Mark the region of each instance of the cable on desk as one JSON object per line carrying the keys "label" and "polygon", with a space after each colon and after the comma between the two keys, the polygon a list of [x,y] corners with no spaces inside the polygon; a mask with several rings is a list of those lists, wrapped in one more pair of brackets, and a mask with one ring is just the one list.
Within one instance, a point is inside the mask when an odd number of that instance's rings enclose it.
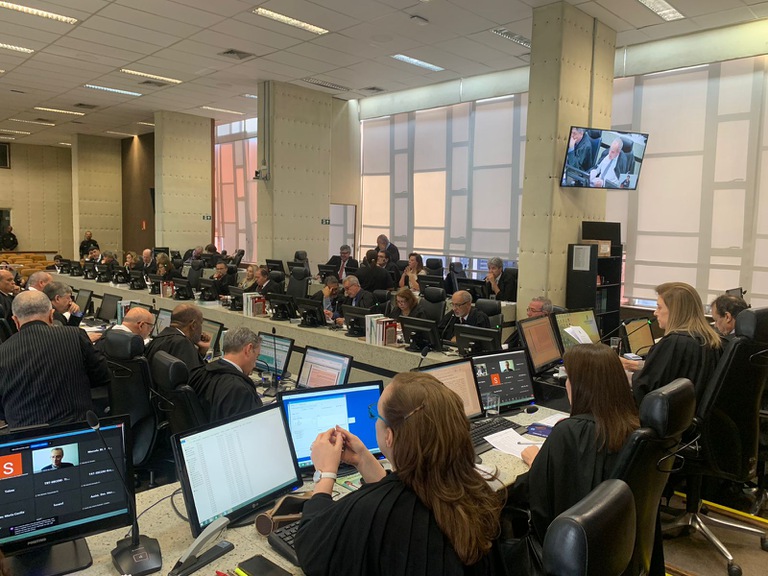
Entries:
{"label": "cable on desk", "polygon": [[[178,492],[181,492],[181,489],[177,489],[174,493],[163,497],[158,500],[146,508],[140,513],[139,513],[137,517],[137,521],[148,511],[160,503],[167,499],[171,499],[172,505],[173,503],[172,497]],[[131,536],[132,530],[132,526],[126,534],[124,538]]]}
{"label": "cable on desk", "polygon": [[181,513],[177,507],[173,498],[175,496],[182,493],[182,489],[180,488],[171,494],[171,505],[176,515],[184,521],[187,522],[188,518]]}

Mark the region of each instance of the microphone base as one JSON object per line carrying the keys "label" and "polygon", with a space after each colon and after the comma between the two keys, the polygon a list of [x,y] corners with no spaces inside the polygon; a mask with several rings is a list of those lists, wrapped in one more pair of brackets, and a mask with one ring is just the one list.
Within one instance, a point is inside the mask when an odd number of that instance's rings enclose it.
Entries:
{"label": "microphone base", "polygon": [[263,396],[268,397],[276,397],[278,393],[284,391],[285,387],[282,385],[275,386],[271,386],[264,391]]}
{"label": "microphone base", "polygon": [[140,535],[138,545],[134,546],[130,537],[118,541],[115,548],[111,552],[114,566],[120,574],[129,574],[133,576],[142,576],[160,571],[162,564],[161,552],[158,540],[144,535]]}

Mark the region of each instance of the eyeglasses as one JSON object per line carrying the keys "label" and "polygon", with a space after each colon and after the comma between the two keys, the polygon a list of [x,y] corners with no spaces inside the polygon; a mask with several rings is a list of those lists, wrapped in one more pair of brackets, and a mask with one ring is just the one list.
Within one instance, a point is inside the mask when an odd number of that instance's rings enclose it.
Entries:
{"label": "eyeglasses", "polygon": [[464,305],[471,305],[471,300],[469,301],[458,303],[452,303],[454,308],[466,306]]}
{"label": "eyeglasses", "polygon": [[531,312],[536,313],[544,311],[542,310],[544,309],[540,309],[529,307],[527,308],[527,312]]}
{"label": "eyeglasses", "polygon": [[[382,416],[378,412],[377,404],[373,403],[368,406],[369,417],[372,419],[381,419],[388,428],[393,428],[391,424]],[[425,408],[426,404],[424,402],[413,410],[404,416],[401,425],[416,413]]]}

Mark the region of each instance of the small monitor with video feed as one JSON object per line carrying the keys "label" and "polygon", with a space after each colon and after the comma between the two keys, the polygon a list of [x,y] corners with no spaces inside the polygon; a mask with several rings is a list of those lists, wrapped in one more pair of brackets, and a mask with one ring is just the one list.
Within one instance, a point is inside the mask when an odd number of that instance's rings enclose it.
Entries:
{"label": "small monitor with video feed", "polygon": [[508,409],[534,400],[533,385],[526,356],[525,349],[514,349],[493,354],[476,356],[472,358],[473,367],[480,394],[493,393],[499,396],[501,410]]}
{"label": "small monitor with video feed", "polygon": [[285,378],[288,373],[288,367],[294,344],[294,339],[279,336],[266,332],[259,332],[258,334],[261,338],[261,344],[260,351],[256,365],[256,370],[276,375],[281,379]]}
{"label": "small monitor with video feed", "polygon": [[214,357],[218,357],[222,355],[221,348],[223,343],[221,338],[224,327],[222,323],[204,318],[203,321],[202,331],[211,338],[209,347],[209,351],[212,352]]}
{"label": "small monitor with video feed", "polygon": [[518,329],[523,343],[528,353],[533,373],[538,376],[562,363],[562,357],[557,338],[551,320],[549,316],[535,317],[518,321]]}
{"label": "small monitor with video feed", "polygon": [[351,370],[352,356],[321,349],[307,345],[297,380],[297,388],[314,388],[343,385],[347,383]]}
{"label": "small monitor with video feed", "polygon": [[467,358],[421,367],[418,371],[429,373],[459,396],[463,403],[466,416],[470,419],[480,418],[483,414],[483,409],[480,394],[474,376],[472,361]]}
{"label": "small monitor with video feed", "polygon": [[170,326],[171,320],[172,311],[167,309],[159,309],[156,315],[155,321],[155,325],[153,330],[152,335],[155,336],[159,335],[164,329]]}
{"label": "small monitor with video feed", "polygon": [[596,343],[600,342],[600,336],[593,308],[592,309],[574,310],[555,314],[555,323],[557,327],[562,351],[564,352],[573,346],[580,343]]}

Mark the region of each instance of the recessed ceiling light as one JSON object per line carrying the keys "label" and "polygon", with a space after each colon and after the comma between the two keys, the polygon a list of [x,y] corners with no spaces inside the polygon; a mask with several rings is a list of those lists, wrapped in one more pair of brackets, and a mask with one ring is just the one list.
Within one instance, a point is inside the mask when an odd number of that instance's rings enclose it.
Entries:
{"label": "recessed ceiling light", "polygon": [[305,82],[323,87],[333,90],[342,91],[350,91],[350,88],[322,80],[309,77],[300,79]]}
{"label": "recessed ceiling light", "polygon": [[201,106],[200,108],[206,110],[220,112],[239,115],[243,115],[246,113],[237,111],[232,110],[213,107],[207,106]]}
{"label": "recessed ceiling light", "polygon": [[253,10],[254,14],[268,18],[315,34],[320,35],[328,33],[328,30],[294,18],[262,8],[257,8]]}
{"label": "recessed ceiling light", "polygon": [[684,15],[678,11],[664,0],[637,0],[658,15],[667,22],[684,18]]}
{"label": "recessed ceiling light", "polygon": [[4,1],[0,1],[0,8],[4,8],[24,13],[30,15],[51,19],[70,24],[74,24],[79,21],[75,18],[69,17],[54,13],[28,7]]}
{"label": "recessed ceiling light", "polygon": [[251,94],[243,94],[242,96],[246,98],[255,99],[259,98],[258,97],[257,95]]}
{"label": "recessed ceiling light", "polygon": [[179,84],[183,82],[177,79],[136,71],[128,69],[121,69],[120,71],[124,73],[147,78],[153,79],[175,84]]}
{"label": "recessed ceiling light", "polygon": [[15,140],[15,137],[3,135],[0,135],[0,139],[7,140]]}
{"label": "recessed ceiling light", "polygon": [[116,131],[105,131],[106,134],[118,135],[130,137],[134,137],[136,135],[134,134],[127,133]]}
{"label": "recessed ceiling light", "polygon": [[42,111],[58,113],[70,115],[80,116],[84,116],[85,113],[73,111],[59,109],[43,107],[34,107],[35,110]]}
{"label": "recessed ceiling light", "polygon": [[137,122],[137,124],[147,126],[154,127],[155,125],[154,123],[148,122]]}
{"label": "recessed ceiling light", "polygon": [[9,118],[10,121],[25,123],[40,125],[47,126],[55,126],[55,123],[46,122],[34,120],[17,119],[13,118]]}
{"label": "recessed ceiling light", "polygon": [[510,32],[507,28],[500,28],[492,29],[491,32],[495,34],[529,49],[531,48],[531,40],[521,35]]}
{"label": "recessed ceiling light", "polygon": [[120,94],[131,96],[135,96],[139,97],[143,94],[136,92],[123,90],[96,85],[86,84],[84,87],[92,89],[105,91]]}
{"label": "recessed ceiling light", "polygon": [[439,66],[423,61],[401,54],[391,55],[392,58],[406,63],[424,68],[433,71],[442,71],[445,69]]}
{"label": "recessed ceiling light", "polygon": [[69,146],[73,145],[70,143],[64,142],[60,142],[57,144],[65,146]]}
{"label": "recessed ceiling light", "polygon": [[31,133],[26,131],[22,131],[7,129],[0,128],[0,132],[11,134],[26,135],[30,135]]}
{"label": "recessed ceiling light", "polygon": [[3,43],[0,43],[0,48],[29,54],[35,51],[32,49],[22,47]]}

